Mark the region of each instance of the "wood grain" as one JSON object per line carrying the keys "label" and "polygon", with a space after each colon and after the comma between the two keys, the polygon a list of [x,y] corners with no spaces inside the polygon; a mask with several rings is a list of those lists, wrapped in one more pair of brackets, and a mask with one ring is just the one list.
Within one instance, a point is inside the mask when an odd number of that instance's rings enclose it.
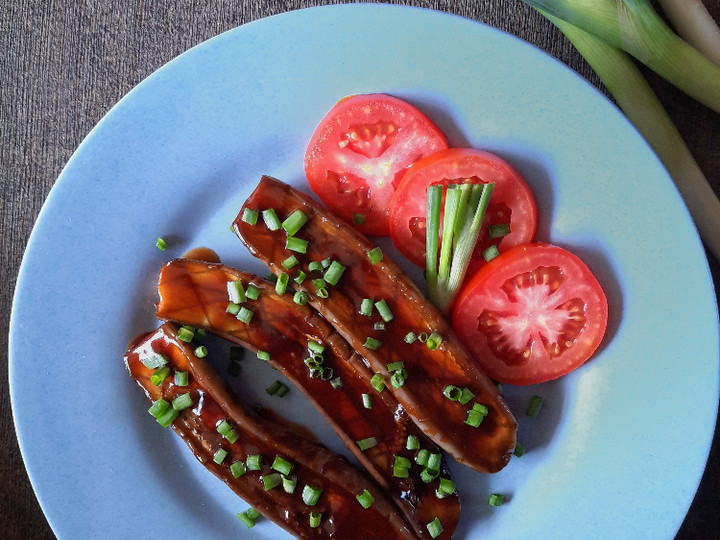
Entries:
{"label": "wood grain", "polygon": [[[3,280],[0,289],[0,355],[0,486],[0,539],[45,539],[54,537],[35,498],[26,475],[13,426],[8,388],[8,330],[13,290],[26,242],[42,205],[60,171],[87,133],[120,98],[157,68],[194,45],[241,24],[275,13],[334,2],[277,0],[261,1],[218,0],[212,3],[183,0],[160,2],[144,0],[121,0],[58,2],[43,0],[4,1],[0,7],[0,127],[2,131],[0,192],[0,266]],[[518,0],[389,2],[441,10],[472,18],[514,34],[560,59],[604,91],[589,67],[555,28]],[[696,157],[716,193],[720,193],[720,117],[676,91],[666,83],[649,74],[650,80]],[[720,470],[718,462],[718,439],[717,432],[706,471],[691,510],[676,538],[680,540],[720,538]],[[704,0],[715,19],[720,21],[720,0]],[[720,283],[720,264],[710,257],[711,270],[716,284]]]}

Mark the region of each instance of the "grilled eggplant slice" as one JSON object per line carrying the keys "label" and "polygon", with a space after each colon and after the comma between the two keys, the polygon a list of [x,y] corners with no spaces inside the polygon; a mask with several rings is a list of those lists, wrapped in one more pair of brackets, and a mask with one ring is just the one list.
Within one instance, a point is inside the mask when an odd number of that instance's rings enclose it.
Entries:
{"label": "grilled eggplant slice", "polygon": [[[320,444],[279,423],[257,414],[252,408],[238,401],[208,364],[193,354],[193,348],[178,337],[178,327],[166,322],[158,330],[139,336],[129,346],[124,358],[129,372],[153,403],[151,410],[162,425],[171,425],[201,463],[262,514],[292,534],[304,538],[406,539],[415,537],[399,512],[373,481],[343,458]],[[368,491],[375,500],[366,509],[356,497]],[[174,372],[187,372],[188,378],[186,385],[177,385]],[[169,371],[169,375],[159,382],[158,370]],[[293,480],[296,488],[289,493]],[[259,460],[259,470],[253,466]]]}
{"label": "grilled eggplant slice", "polygon": [[[156,306],[156,317],[201,328],[267,357],[269,362],[291,380],[321,412],[363,466],[392,498],[419,537],[431,538],[426,525],[437,518],[444,529],[439,538],[450,538],[459,519],[460,505],[450,474],[443,460],[430,467],[416,463],[418,448],[437,459],[441,454],[440,449],[424,436],[389,391],[378,392],[371,384],[373,374],[365,362],[330,325],[309,306],[296,304],[291,293],[278,294],[273,284],[252,275],[218,264],[195,260],[175,259],[162,267],[158,281],[159,301]],[[233,315],[229,295],[237,296],[238,289],[245,298],[241,306],[253,314],[248,323]]]}
{"label": "grilled eggplant slice", "polygon": [[[233,224],[236,233],[252,254],[262,260],[275,275],[289,274],[291,280],[302,272],[309,277],[296,286],[308,295],[309,302],[368,362],[371,369],[385,379],[387,387],[423,432],[458,461],[482,472],[497,472],[508,463],[516,442],[516,421],[492,382],[474,363],[456,339],[449,325],[398,266],[385,255],[378,262],[370,253],[375,247],[363,236],[310,198],[278,180],[264,176],[241,210]],[[370,301],[381,304],[369,317],[362,314]],[[402,380],[389,372],[389,366],[402,366]],[[288,270],[283,264],[293,254],[299,263]],[[312,271],[320,260],[330,265],[322,273]],[[262,212],[268,221],[247,219],[256,212]],[[301,245],[302,255],[287,248]],[[422,337],[411,344],[406,342],[413,335]],[[277,223],[286,221],[286,226],[277,227]],[[434,338],[427,341],[421,338],[430,336]],[[297,224],[304,221],[301,228],[297,230]]]}

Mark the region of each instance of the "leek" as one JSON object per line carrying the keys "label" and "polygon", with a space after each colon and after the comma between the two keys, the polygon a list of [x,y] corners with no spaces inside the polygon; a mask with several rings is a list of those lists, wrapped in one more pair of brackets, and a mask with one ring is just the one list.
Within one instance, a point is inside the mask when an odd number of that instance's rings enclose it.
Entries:
{"label": "leek", "polygon": [[720,66],[720,30],[714,20],[700,0],[658,0],[659,5],[679,35],[714,63]]}
{"label": "leek", "polygon": [[687,206],[706,245],[716,258],[720,261],[720,202],[664,108],[635,64],[625,53],[577,27],[541,11],[544,15],[560,29],[592,67],[625,114],[652,147],[674,181]]}
{"label": "leek", "polygon": [[616,48],[624,50],[688,95],[720,114],[720,66],[715,64],[673,32],[652,8],[648,0],[521,0],[532,7],[554,18],[576,26],[592,34]]}

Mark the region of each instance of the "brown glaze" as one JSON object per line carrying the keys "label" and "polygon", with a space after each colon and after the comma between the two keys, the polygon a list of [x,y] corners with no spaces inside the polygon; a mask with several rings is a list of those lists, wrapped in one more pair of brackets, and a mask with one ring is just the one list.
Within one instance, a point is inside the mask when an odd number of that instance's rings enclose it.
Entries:
{"label": "brown glaze", "polygon": [[[281,221],[299,208],[309,219],[296,236],[308,241],[307,255],[297,256],[301,263],[290,271],[291,278],[301,269],[313,278],[307,263],[328,258],[339,261],[346,269],[339,283],[329,289],[329,298],[318,297],[310,279],[297,287],[307,292],[311,303],[357,351],[361,351],[373,371],[387,375],[386,365],[401,360],[409,376],[402,388],[388,388],[422,431],[457,460],[481,472],[497,472],[508,463],[516,442],[516,421],[492,382],[479,368],[457,341],[449,325],[404,273],[385,255],[382,261],[373,265],[366,255],[374,246],[363,236],[305,195],[270,177],[263,177],[234,222],[235,232],[252,253],[277,274],[286,271],[280,264],[292,253],[285,248],[286,234],[283,228],[271,232],[261,219],[253,226],[242,221],[243,209],[248,208],[260,211],[273,207]],[[395,317],[383,330],[374,330],[374,323],[380,320],[376,311],[371,318],[358,314],[363,298],[384,299]],[[410,331],[417,333],[438,331],[444,339],[434,352],[419,341],[409,345],[402,339]],[[475,399],[466,405],[444,398],[443,389],[448,385],[471,389]],[[490,411],[477,429],[466,424],[467,412],[474,402],[484,404]],[[365,348],[364,342],[370,335],[383,343],[376,351]]]}
{"label": "brown glaze", "polygon": [[[439,538],[449,538],[456,527],[461,509],[456,492],[440,500],[435,493],[439,480],[426,483],[421,480],[422,466],[411,466],[408,478],[397,478],[392,475],[395,454],[413,461],[416,452],[405,449],[407,439],[411,434],[419,438],[422,447],[434,453],[440,452],[439,448],[424,436],[388,390],[378,393],[369,383],[373,374],[366,365],[366,361],[351,349],[345,340],[312,307],[295,304],[290,293],[278,295],[273,284],[249,274],[218,264],[179,259],[167,263],[161,270],[158,283],[160,300],[156,306],[156,317],[202,328],[254,351],[262,350],[270,353],[270,363],[290,379],[309,399],[324,416],[363,466],[393,499],[420,537],[430,538],[425,525],[437,517],[445,529]],[[248,300],[243,304],[255,314],[248,325],[227,312],[228,301],[227,282],[240,279],[246,289],[251,284],[261,290],[257,300]],[[307,343],[312,340],[325,346],[322,365],[333,370],[332,379],[339,378],[343,386],[334,389],[330,381],[312,377],[304,360],[310,356]],[[378,445],[363,451],[358,447],[357,441],[375,436]],[[372,396],[373,407],[364,409],[362,396],[365,392]],[[450,479],[449,471],[443,462],[440,477]]]}
{"label": "brown glaze", "polygon": [[[176,396],[190,392],[195,405],[182,411],[172,424],[172,428],[181,436],[201,463],[262,514],[292,534],[304,538],[365,539],[414,538],[406,523],[378,486],[344,459],[317,442],[303,437],[283,424],[275,423],[259,415],[251,408],[237,400],[219,377],[205,361],[194,356],[192,347],[176,338],[177,327],[166,322],[158,330],[138,337],[130,345],[125,357],[127,368],[151,401],[162,398],[170,402]],[[164,354],[171,369],[189,372],[189,386],[177,387],[171,375],[158,387],[149,380],[153,371],[141,362],[154,354]],[[292,474],[298,478],[295,493],[289,494],[281,486],[265,491],[262,478],[275,472],[270,468],[275,456],[280,456],[293,464]],[[235,479],[230,471],[230,464],[253,454],[262,455],[261,471],[249,471]],[[322,493],[316,505],[308,506],[302,500],[302,489],[307,484],[320,488]],[[224,419],[232,425],[239,437],[232,445],[217,432],[217,425]],[[366,489],[373,494],[375,501],[367,510],[356,501],[356,495]],[[312,528],[309,524],[310,511],[323,513],[320,527]],[[218,465],[212,458],[220,447],[229,452],[224,461]]]}

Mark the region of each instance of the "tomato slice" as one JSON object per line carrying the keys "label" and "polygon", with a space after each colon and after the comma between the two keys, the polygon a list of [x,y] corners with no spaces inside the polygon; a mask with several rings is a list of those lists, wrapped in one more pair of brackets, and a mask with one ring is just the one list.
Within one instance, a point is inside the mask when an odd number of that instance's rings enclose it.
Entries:
{"label": "tomato slice", "polygon": [[[483,251],[494,243],[501,252],[512,246],[532,241],[537,225],[537,213],[535,199],[528,185],[516,170],[501,158],[489,152],[467,148],[449,148],[418,161],[408,169],[396,191],[390,206],[390,230],[393,243],[401,253],[418,266],[425,268],[426,224],[426,206],[427,188],[432,185],[466,183],[496,183],[493,191],[467,275],[471,275],[484,264]],[[492,237],[488,232],[489,226],[509,224],[509,233],[501,237]]]}
{"label": "tomato slice", "polygon": [[535,243],[514,247],[489,262],[463,287],[453,308],[452,325],[458,336],[488,375],[498,382],[521,385],[533,384],[558,378],[583,364],[595,351],[603,338],[607,324],[608,305],[604,292],[592,273],[580,259],[566,250],[549,244]]}
{"label": "tomato slice", "polygon": [[403,100],[384,94],[351,95],[340,101],[327,113],[314,132],[305,155],[305,173],[312,191],[332,210],[340,217],[368,235],[389,236],[388,219],[388,208],[395,189],[407,168],[417,160],[447,147],[446,136],[424,113]]}

